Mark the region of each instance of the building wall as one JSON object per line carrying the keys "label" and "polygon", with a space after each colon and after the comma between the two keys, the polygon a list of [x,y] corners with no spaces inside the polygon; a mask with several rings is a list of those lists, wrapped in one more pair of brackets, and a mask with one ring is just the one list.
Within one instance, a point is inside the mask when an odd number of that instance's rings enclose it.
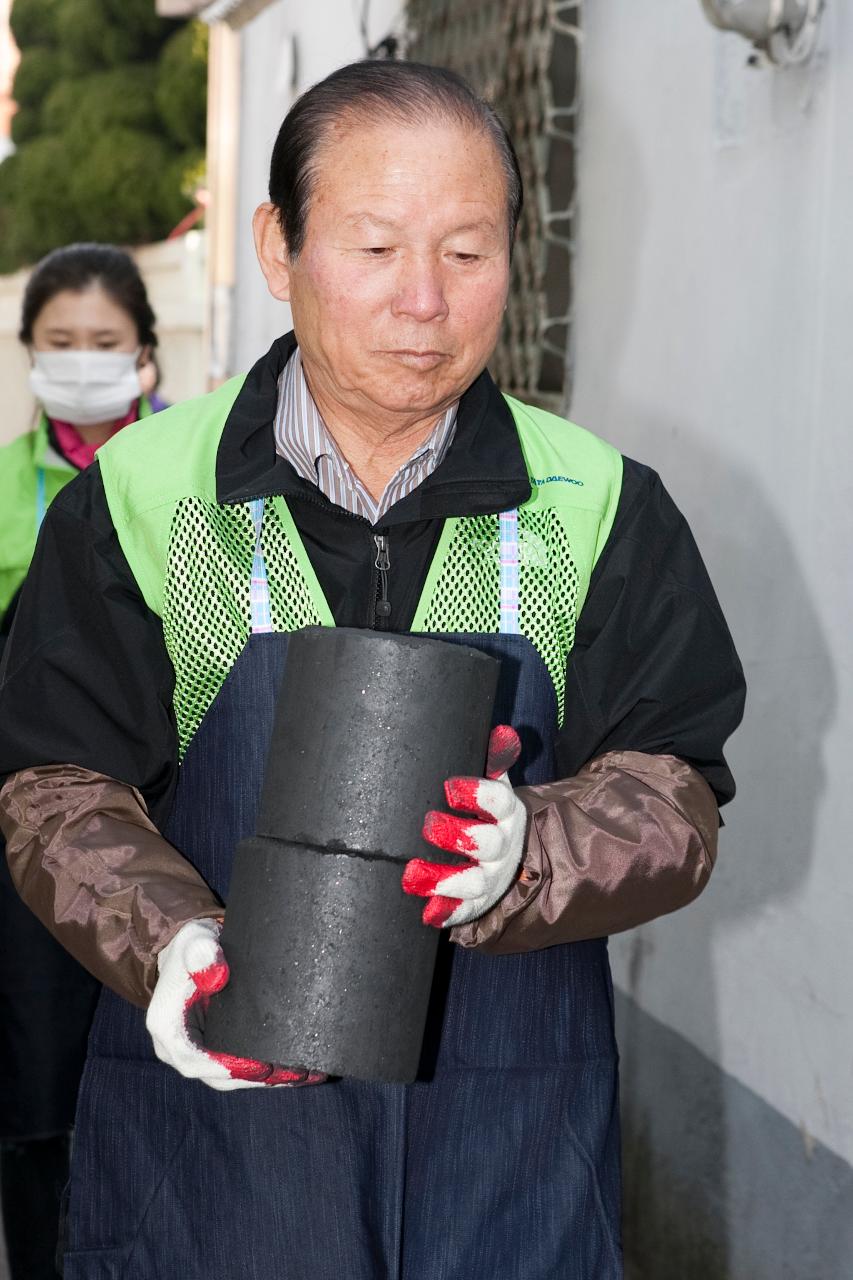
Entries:
{"label": "building wall", "polygon": [[[365,49],[356,18],[359,7],[348,0],[328,0],[323,5],[303,6],[277,0],[241,30],[241,105],[236,236],[236,280],[233,315],[231,371],[247,369],[290,324],[289,308],[269,295],[255,257],[251,231],[252,214],[259,203],[266,199],[270,156],[277,131],[289,107],[300,93],[337,67],[364,56]],[[399,25],[402,0],[375,0],[369,7],[368,44],[374,44]]]}
{"label": "building wall", "polygon": [[[207,391],[205,256],[205,232],[191,231],[186,236],[135,250],[134,254],[142,272],[156,316],[159,341],[158,359],[163,376],[160,392],[168,401],[178,401]],[[29,428],[33,420],[34,403],[29,391],[27,356],[17,339],[21,302],[28,272],[22,272],[0,277],[0,385],[4,389],[0,417],[0,446]]]}
{"label": "building wall", "polygon": [[849,975],[853,966],[850,747],[853,707],[851,549],[853,545],[853,365],[847,352],[853,299],[853,159],[848,132],[853,106],[853,10],[827,4],[818,55],[805,67],[776,72],[747,67],[748,45],[707,25],[698,0],[655,0],[653,6],[600,0],[585,6],[573,417],[660,471],[696,533],[745,664],[750,693],[746,721],[728,750],[740,793],[726,812],[718,868],[702,900],[682,913],[611,942],[621,1008],[629,1233],[654,1276],[832,1279],[853,1276],[853,1037]]}

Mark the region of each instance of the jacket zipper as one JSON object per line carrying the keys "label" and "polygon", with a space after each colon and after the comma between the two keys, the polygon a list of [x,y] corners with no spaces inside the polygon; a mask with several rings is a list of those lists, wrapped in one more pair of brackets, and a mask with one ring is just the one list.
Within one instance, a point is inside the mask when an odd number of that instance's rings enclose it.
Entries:
{"label": "jacket zipper", "polygon": [[[376,551],[374,567],[377,572],[373,603],[374,614],[372,627],[377,630],[388,630],[390,625],[391,606],[388,594],[388,576],[390,568],[389,539],[387,534],[373,534],[373,540]],[[299,495],[301,500],[325,508],[328,504],[308,495]],[[242,495],[228,505],[234,505],[251,502],[253,497]],[[369,527],[369,521],[363,516],[346,513],[352,518],[361,522]],[[267,498],[270,494],[257,494],[254,498],[262,497]]]}
{"label": "jacket zipper", "polygon": [[376,554],[374,566],[378,572],[377,577],[374,607],[374,628],[380,630],[388,628],[391,611],[391,606],[388,595],[388,578],[390,567],[389,542],[388,536],[383,534],[374,534],[373,539],[376,549]]}

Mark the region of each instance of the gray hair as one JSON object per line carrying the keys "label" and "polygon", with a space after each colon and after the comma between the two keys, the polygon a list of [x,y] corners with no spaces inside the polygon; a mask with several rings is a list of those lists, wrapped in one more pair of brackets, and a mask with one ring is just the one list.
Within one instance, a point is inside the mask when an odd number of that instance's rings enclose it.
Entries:
{"label": "gray hair", "polygon": [[346,116],[366,120],[389,119],[408,126],[443,119],[483,132],[493,142],[506,178],[509,243],[511,251],[523,201],[522,179],[515,150],[504,125],[493,106],[478,96],[462,77],[447,69],[413,62],[368,60],[343,66],[305,92],[290,109],[280,129],[272,153],[268,196],[276,209],[290,256],[297,257],[304,244],[307,217],[317,172],[317,156],[331,127]]}

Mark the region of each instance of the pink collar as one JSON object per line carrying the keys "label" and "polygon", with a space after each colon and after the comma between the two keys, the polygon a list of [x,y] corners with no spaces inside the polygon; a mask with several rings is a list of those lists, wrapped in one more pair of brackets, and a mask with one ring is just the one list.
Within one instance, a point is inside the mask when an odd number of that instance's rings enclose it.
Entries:
{"label": "pink collar", "polygon": [[[70,464],[82,470],[93,462],[97,448],[102,447],[88,444],[82,438],[77,428],[71,423],[55,419],[50,419],[56,442],[61,453]],[[139,401],[134,401],[127,415],[113,424],[109,439],[124,427],[136,421],[138,417]]]}

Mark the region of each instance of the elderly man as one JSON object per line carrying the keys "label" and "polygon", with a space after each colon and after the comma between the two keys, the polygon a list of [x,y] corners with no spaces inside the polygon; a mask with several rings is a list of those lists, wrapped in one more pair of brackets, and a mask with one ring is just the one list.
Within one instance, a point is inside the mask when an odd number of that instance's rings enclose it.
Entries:
{"label": "elderly man", "polygon": [[[687,904],[703,888],[715,860],[719,805],[734,793],[721,748],[742,714],[743,676],[691,533],[654,474],[580,428],[501,395],[486,371],[505,305],[522,188],[513,149],[495,113],[452,73],[413,64],[369,63],[343,68],[301,97],[284,122],[272,156],[270,199],[254,216],[258,257],[273,295],[291,304],[295,332],[277,341],[246,376],[121,434],[50,508],[7,653],[0,705],[3,826],[16,885],[33,910],[104,984],[78,1109],[65,1278],[227,1280],[540,1280],[620,1277],[617,1075],[606,936]],[[445,930],[446,1004],[428,1034],[422,1079],[410,1087],[323,1078],[307,1064],[261,1063],[204,1052],[186,1015],[228,979],[218,940],[234,846],[254,828],[277,679],[289,631],[316,623],[456,635],[503,657],[500,708],[525,743],[512,777],[448,787],[449,799],[479,819],[432,818],[425,831],[434,844],[468,853],[471,867],[447,880],[438,864],[412,860],[402,887],[426,898],[425,923]]]}

